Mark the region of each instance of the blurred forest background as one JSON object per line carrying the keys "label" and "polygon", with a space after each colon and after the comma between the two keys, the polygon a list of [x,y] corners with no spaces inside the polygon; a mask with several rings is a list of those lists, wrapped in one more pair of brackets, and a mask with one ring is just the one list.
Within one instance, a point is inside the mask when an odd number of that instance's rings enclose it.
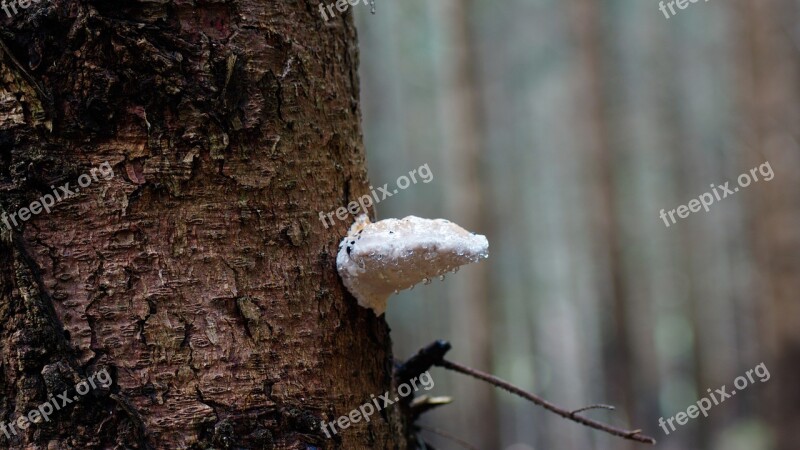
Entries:
{"label": "blurred forest background", "polygon": [[[667,21],[655,0],[405,0],[393,2],[378,0],[376,16],[365,5],[354,6],[360,41],[363,124],[371,182],[378,187],[428,162],[434,182],[412,186],[377,205],[378,218],[415,216],[447,218],[490,238],[490,259],[429,285],[393,297],[388,314],[397,358],[405,358],[436,338],[452,341],[451,359],[497,375],[570,409],[601,402],[617,405],[616,412],[594,411],[588,415],[622,427],[645,429],[663,450],[797,450],[800,446],[800,238],[800,3],[796,0],[716,0],[694,3]],[[424,425],[451,433],[483,450],[618,449],[646,448],[590,430],[461,375],[434,368],[435,395],[453,395],[456,403],[426,415]],[[659,416],[672,417],[724,383],[731,389],[734,379],[763,361],[772,375],[666,437],[658,425]],[[736,177],[768,160],[776,175],[771,182],[759,182],[667,228],[658,215]],[[454,442],[422,432],[439,449],[461,448]]]}

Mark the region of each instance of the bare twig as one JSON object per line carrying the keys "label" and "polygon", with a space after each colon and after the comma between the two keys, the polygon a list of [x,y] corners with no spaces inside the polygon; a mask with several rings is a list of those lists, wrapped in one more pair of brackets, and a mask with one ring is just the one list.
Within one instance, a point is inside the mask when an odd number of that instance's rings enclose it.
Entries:
{"label": "bare twig", "polygon": [[398,385],[408,382],[412,378],[417,377],[442,360],[447,352],[451,349],[451,344],[443,340],[438,340],[419,350],[419,352],[397,367],[395,373]]}
{"label": "bare twig", "polygon": [[575,410],[570,413],[570,415],[574,416],[574,415],[584,411],[595,409],[604,409],[614,411],[615,407],[611,405],[599,404],[595,404],[593,405],[589,405],[585,407]]}
{"label": "bare twig", "polygon": [[581,416],[575,415],[582,410],[569,411],[547,401],[533,394],[527,392],[499,378],[465,366],[442,359],[436,365],[480,379],[528,400],[548,410],[565,418],[595,429],[626,439],[649,444],[656,444],[655,438],[640,434],[642,430],[626,430],[618,428]]}
{"label": "bare twig", "polygon": [[470,450],[478,450],[477,448],[466,442],[448,433],[438,429],[420,425],[416,425],[421,429],[425,430],[438,435],[445,438],[449,439]]}

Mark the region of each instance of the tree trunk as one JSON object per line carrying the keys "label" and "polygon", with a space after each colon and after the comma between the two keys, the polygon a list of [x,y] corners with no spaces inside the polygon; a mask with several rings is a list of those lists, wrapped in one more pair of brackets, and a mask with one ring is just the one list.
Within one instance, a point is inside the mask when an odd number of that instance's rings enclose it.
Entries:
{"label": "tree trunk", "polygon": [[790,31],[795,26],[798,9],[797,2],[786,0],[771,0],[760,2],[743,1],[736,2],[740,31],[741,95],[740,100],[745,110],[742,140],[745,151],[742,167],[756,167],[768,161],[774,172],[774,179],[759,183],[749,191],[752,206],[751,227],[755,256],[758,263],[759,311],[765,344],[764,361],[774,380],[766,385],[767,391],[760,399],[762,414],[773,428],[776,450],[796,449],[800,440],[800,390],[796,377],[800,369],[800,305],[797,298],[800,287],[800,261],[797,256],[800,249],[800,217],[797,212],[800,201],[800,162],[797,143],[800,136],[797,126],[800,115],[800,92],[798,85],[800,66],[797,61],[797,48]]}
{"label": "tree trunk", "polygon": [[338,242],[350,223],[337,220],[332,228],[323,226],[317,213],[330,211],[369,191],[360,127],[356,34],[349,12],[325,22],[313,2],[144,2],[51,0],[20,10],[3,32],[2,79],[0,94],[0,204],[9,216],[68,182],[75,188],[79,177],[108,161],[114,178],[98,177],[74,197],[57,202],[50,213],[43,212],[3,233],[0,242],[0,421],[12,421],[82,379],[106,368],[113,377],[111,388],[98,388],[43,421],[8,437],[0,431],[0,446],[13,449],[178,448],[408,448],[407,421],[392,407],[327,439],[320,431],[319,421],[331,421],[390,388],[392,381],[389,331],[384,320],[357,306],[338,280],[334,263]]}
{"label": "tree trunk", "polygon": [[[636,385],[636,355],[632,337],[635,330],[632,326],[634,305],[630,298],[625,281],[625,258],[622,232],[623,224],[620,219],[620,202],[615,172],[619,160],[612,137],[614,125],[609,117],[609,108],[603,93],[607,92],[604,53],[602,9],[598,3],[590,0],[576,0],[570,3],[571,29],[577,42],[583,76],[579,79],[582,94],[578,96],[582,102],[580,117],[586,126],[587,164],[585,168],[591,193],[590,202],[593,206],[590,215],[591,227],[598,238],[594,252],[598,271],[594,276],[601,305],[609,305],[610,311],[603,320],[603,351],[604,371],[612,382],[607,387],[609,391],[608,398],[619,407],[626,420],[631,421],[630,417],[637,417],[637,403],[629,388]],[[614,442],[615,448],[624,449],[634,448],[630,442]]]}
{"label": "tree trunk", "polygon": [[[486,141],[483,127],[482,86],[475,60],[479,53],[475,33],[469,20],[476,12],[474,1],[444,0],[438,4],[446,38],[445,67],[443,77],[443,113],[446,139],[443,146],[444,176],[453,181],[445,185],[446,212],[448,216],[469,229],[477,229],[489,234],[490,221],[485,198],[484,152]],[[493,322],[489,286],[489,272],[486,265],[480,264],[464,268],[461,282],[448,285],[447,294],[453,317],[453,341],[458,342],[470,342],[469,346],[458,349],[459,359],[470,365],[490,372],[494,371],[492,329],[486,325]],[[478,448],[497,448],[501,445],[496,414],[497,408],[496,390],[490,385],[470,383],[461,385],[455,397],[463,407],[458,410],[459,423],[470,432],[463,437]]]}

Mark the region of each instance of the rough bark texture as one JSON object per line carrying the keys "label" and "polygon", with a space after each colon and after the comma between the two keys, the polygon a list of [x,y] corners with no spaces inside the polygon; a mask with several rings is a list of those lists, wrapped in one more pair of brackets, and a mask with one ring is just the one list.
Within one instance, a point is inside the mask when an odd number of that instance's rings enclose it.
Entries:
{"label": "rough bark texture", "polygon": [[79,176],[107,161],[114,168],[114,179],[102,179],[10,232],[3,231],[0,247],[0,422],[14,419],[83,378],[105,367],[114,375],[112,388],[97,390],[9,440],[0,432],[0,447],[17,449],[174,448],[406,448],[403,418],[392,408],[327,440],[319,431],[318,420],[331,421],[391,387],[390,339],[385,321],[358,307],[337,278],[334,262],[338,242],[350,223],[339,222],[327,230],[317,217],[368,191],[360,129],[356,35],[349,13],[324,23],[313,1],[72,1],[48,0],[21,11],[4,27],[0,93],[0,204],[9,215],[68,181],[74,187]]}

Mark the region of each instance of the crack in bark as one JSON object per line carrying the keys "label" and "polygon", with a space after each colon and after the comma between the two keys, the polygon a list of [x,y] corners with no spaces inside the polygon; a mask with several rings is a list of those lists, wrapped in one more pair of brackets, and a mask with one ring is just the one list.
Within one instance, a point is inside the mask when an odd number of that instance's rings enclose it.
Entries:
{"label": "crack in bark", "polygon": [[113,394],[113,393],[108,396],[115,401],[120,406],[122,410],[126,412],[129,420],[133,423],[140,435],[140,440],[139,444],[143,446],[143,448],[150,450],[152,449],[147,440],[148,433],[141,416],[127,399],[127,398],[120,394]]}

